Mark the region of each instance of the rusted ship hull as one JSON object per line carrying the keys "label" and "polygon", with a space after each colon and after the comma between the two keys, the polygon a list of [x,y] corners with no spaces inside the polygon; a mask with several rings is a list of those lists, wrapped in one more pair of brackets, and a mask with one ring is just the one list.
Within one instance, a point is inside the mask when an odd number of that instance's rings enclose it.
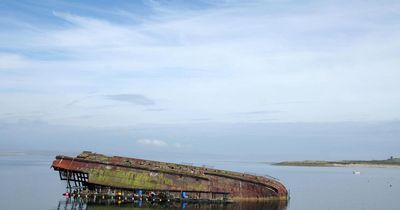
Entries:
{"label": "rusted ship hull", "polygon": [[75,191],[80,191],[84,189],[88,192],[99,192],[100,189],[108,189],[108,192],[118,190],[128,194],[130,191],[133,200],[138,193],[167,193],[173,197],[195,200],[223,201],[256,200],[284,200],[288,199],[288,193],[284,185],[275,179],[259,176],[222,170],[153,161],[115,156],[111,157],[90,152],[84,152],[76,157],[61,156],[57,156],[52,165],[53,169],[60,172],[60,178],[67,181],[69,189],[75,189]]}

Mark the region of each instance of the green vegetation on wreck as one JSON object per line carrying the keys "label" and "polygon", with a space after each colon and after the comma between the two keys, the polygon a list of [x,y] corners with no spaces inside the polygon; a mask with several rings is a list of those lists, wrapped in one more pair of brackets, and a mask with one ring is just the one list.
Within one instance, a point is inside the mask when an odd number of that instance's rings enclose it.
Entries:
{"label": "green vegetation on wreck", "polygon": [[[135,189],[172,189],[176,186],[173,179],[166,177],[163,173],[143,172],[136,172],[124,170],[95,169],[87,169],[86,172],[89,173],[89,178],[90,182],[102,185],[117,187],[125,187]],[[208,185],[204,184],[200,179],[196,182],[189,182],[185,184],[185,188],[192,190],[204,191],[208,190]],[[181,190],[180,188],[176,190]]]}
{"label": "green vegetation on wreck", "polygon": [[[119,161],[118,165],[126,166],[147,171],[151,171],[162,174],[172,174],[189,177],[193,177],[197,180],[202,179],[208,180],[207,175],[212,175],[221,176],[247,181],[258,182],[262,183],[259,177],[254,175],[210,168],[179,164],[154,161],[137,159],[135,160],[124,158],[124,161]],[[149,181],[146,176],[140,176],[136,177],[132,175],[113,173],[109,174],[101,170],[97,169],[88,171],[90,175],[89,177],[90,181],[99,184],[117,184],[137,187],[141,183]],[[78,158],[86,160],[110,164],[115,157],[106,156],[101,154],[97,154],[89,151],[84,151],[78,155]],[[187,182],[188,187],[198,190],[204,190],[208,187],[200,182]],[[152,179],[152,185],[145,187],[165,186],[169,181],[162,178],[156,180]],[[130,180],[124,178],[132,176]],[[176,183],[172,183],[171,186],[176,186]],[[121,178],[112,178],[118,176]],[[122,173],[128,173],[123,171]]]}
{"label": "green vegetation on wreck", "polygon": [[389,166],[387,167],[394,166],[400,166],[400,158],[396,158],[390,157],[389,159],[383,160],[354,160],[332,161],[322,161],[316,160],[294,161],[287,161],[275,163],[272,165],[283,166],[302,166],[321,167],[334,167],[349,166],[353,165],[362,166],[378,166],[382,167]]}

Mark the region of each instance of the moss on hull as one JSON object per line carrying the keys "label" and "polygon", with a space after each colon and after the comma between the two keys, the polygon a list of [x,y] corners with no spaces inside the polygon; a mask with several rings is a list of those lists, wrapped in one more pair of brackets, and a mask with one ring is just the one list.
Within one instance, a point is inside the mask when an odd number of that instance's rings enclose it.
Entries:
{"label": "moss on hull", "polygon": [[[142,189],[171,189],[177,186],[178,182],[184,181],[183,179],[188,179],[186,176],[185,178],[181,177],[182,181],[178,180],[174,180],[174,177],[161,173],[152,172],[144,171],[143,172],[137,171],[131,171],[116,169],[91,169],[86,171],[89,175],[89,182],[101,185],[119,187],[123,188]],[[209,190],[208,185],[201,181],[197,180],[198,181],[192,180],[193,181],[185,182],[184,186],[186,190],[195,191],[205,191]],[[175,189],[178,190],[183,190],[181,189]]]}

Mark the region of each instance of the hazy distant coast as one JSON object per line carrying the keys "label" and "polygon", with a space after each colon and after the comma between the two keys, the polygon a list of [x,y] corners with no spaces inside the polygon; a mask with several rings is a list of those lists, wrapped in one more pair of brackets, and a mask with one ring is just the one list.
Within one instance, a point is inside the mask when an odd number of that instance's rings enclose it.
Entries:
{"label": "hazy distant coast", "polygon": [[0,150],[0,157],[25,156],[29,155],[38,156],[54,156],[60,153],[60,152],[55,151],[39,150],[30,150],[18,151],[14,151]]}
{"label": "hazy distant coast", "polygon": [[297,166],[318,167],[383,167],[387,168],[392,167],[400,167],[400,158],[394,158],[390,158],[385,160],[353,160],[331,161],[312,160],[298,161],[287,161],[275,163],[273,163],[273,165],[282,166]]}

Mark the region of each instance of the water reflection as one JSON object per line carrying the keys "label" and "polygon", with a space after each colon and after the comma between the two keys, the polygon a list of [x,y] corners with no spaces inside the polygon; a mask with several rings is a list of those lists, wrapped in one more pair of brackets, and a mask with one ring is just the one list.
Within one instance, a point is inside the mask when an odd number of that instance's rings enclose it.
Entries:
{"label": "water reflection", "polygon": [[133,203],[122,203],[118,204],[118,201],[110,200],[105,200],[97,201],[81,199],[66,199],[59,202],[57,210],[108,210],[127,209],[131,210],[158,209],[167,209],[206,210],[285,210],[287,206],[287,201],[256,202],[247,202],[224,204],[213,204],[179,203],[166,203],[162,204],[158,203],[153,203],[137,201]]}

